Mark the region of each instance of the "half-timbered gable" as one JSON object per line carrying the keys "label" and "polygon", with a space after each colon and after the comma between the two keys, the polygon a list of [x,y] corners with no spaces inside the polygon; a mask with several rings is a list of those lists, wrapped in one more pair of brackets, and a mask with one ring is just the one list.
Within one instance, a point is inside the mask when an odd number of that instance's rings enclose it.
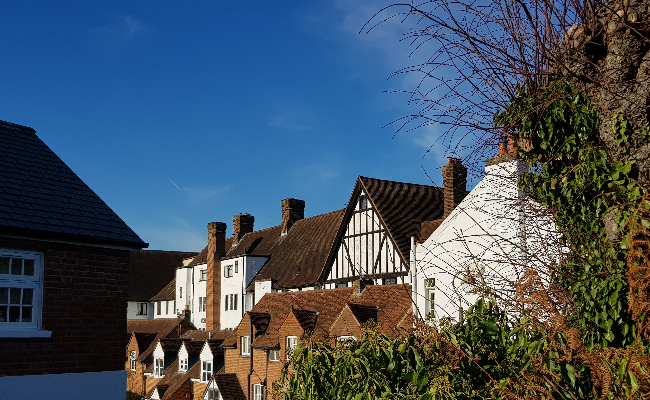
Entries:
{"label": "half-timbered gable", "polygon": [[444,190],[438,187],[381,180],[363,177],[359,177],[353,191],[340,229],[336,252],[324,283],[326,288],[344,287],[361,278],[373,284],[394,284],[408,281],[411,239],[419,240],[422,222],[440,219],[444,214]]}

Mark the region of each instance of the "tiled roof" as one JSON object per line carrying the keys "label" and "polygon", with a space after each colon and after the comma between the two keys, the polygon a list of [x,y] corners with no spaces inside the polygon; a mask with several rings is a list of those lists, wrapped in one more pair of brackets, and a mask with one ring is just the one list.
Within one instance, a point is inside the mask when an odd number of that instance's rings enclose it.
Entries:
{"label": "tiled roof", "polygon": [[195,256],[197,253],[188,252],[143,250],[145,251],[130,254],[129,267],[129,280],[128,301],[149,301],[149,299],[163,289],[171,280],[175,278],[176,269],[183,266],[183,259]]}
{"label": "tiled roof", "polygon": [[416,243],[422,243],[428,239],[435,230],[440,226],[444,219],[441,218],[436,220],[430,221],[426,221],[422,222],[419,238]]}
{"label": "tiled roof", "polygon": [[[194,258],[188,265],[188,267],[192,267],[197,265],[206,264],[207,262],[208,248],[207,246],[199,253]],[[226,242],[225,244],[227,249],[231,247],[233,240],[232,236],[231,238],[226,238]]]}
{"label": "tiled roof", "polygon": [[144,352],[153,343],[157,336],[157,333],[148,333],[134,332],[132,334],[137,342],[138,348],[140,353]]}
{"label": "tiled roof", "polygon": [[[345,210],[340,210],[297,221],[285,236],[281,236],[277,227],[270,229],[277,229],[278,233],[268,251],[271,257],[258,274],[256,279],[271,279],[275,281],[274,288],[288,288],[312,285],[320,279],[324,272],[329,259]],[[242,241],[247,240],[248,233]],[[262,246],[264,240],[259,244]],[[242,246],[241,242],[237,247]],[[255,253],[259,252],[255,248]]]}
{"label": "tiled roof", "polygon": [[0,230],[8,233],[41,237],[57,237],[73,239],[91,243],[120,245],[136,249],[148,247],[103,200],[95,193],[37,136],[32,128],[0,121]]}
{"label": "tiled roof", "polygon": [[175,300],[176,296],[176,291],[175,293],[176,286],[176,282],[175,278],[166,285],[163,289],[150,299],[151,302],[167,300]]}
{"label": "tiled roof", "polygon": [[145,333],[153,333],[167,335],[179,326],[184,321],[187,323],[189,321],[177,318],[164,318],[160,319],[137,319],[127,320],[127,332],[130,333],[136,332]]}
{"label": "tiled roof", "polygon": [[431,186],[389,181],[370,178],[360,176],[358,179],[390,233],[406,263],[409,262],[410,241],[412,236],[419,240],[422,221],[434,220],[442,217],[444,212],[444,194],[441,188]]}
{"label": "tiled roof", "polygon": [[360,305],[378,308],[377,315],[377,321],[381,326],[380,332],[388,334],[393,334],[398,333],[398,327],[400,323],[412,310],[411,285],[407,284],[399,284],[397,285],[368,285],[362,294],[351,301],[349,305]]}
{"label": "tiled roof", "polygon": [[246,400],[246,396],[241,386],[236,374],[232,374],[217,374],[213,376],[223,400]]}
{"label": "tiled roof", "polygon": [[354,304],[352,303],[347,305],[355,317],[360,324],[365,323],[370,320],[377,320],[378,312],[378,307],[373,305],[368,305]]}
{"label": "tiled roof", "polygon": [[[161,400],[166,400],[175,397],[176,392],[186,383],[192,378],[197,379],[200,377],[200,363],[196,362],[192,365],[189,368],[186,372],[178,372],[179,364],[179,360],[178,358],[164,370],[164,376],[156,385],[158,388],[166,386],[164,393],[161,397]],[[192,393],[192,387],[190,382],[189,393]]]}

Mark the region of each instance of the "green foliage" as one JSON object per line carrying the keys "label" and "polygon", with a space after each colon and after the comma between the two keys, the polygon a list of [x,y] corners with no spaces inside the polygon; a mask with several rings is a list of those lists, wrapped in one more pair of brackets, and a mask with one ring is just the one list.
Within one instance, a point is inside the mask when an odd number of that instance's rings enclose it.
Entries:
{"label": "green foliage", "polygon": [[[624,346],[633,342],[636,328],[627,311],[627,238],[624,234],[619,242],[608,240],[603,219],[608,212],[614,212],[619,232],[623,229],[644,192],[631,178],[634,166],[632,162],[610,160],[598,136],[599,116],[586,99],[562,82],[555,82],[538,91],[538,95],[533,97],[523,94],[514,99],[510,107],[494,119],[498,125],[510,127],[519,140],[531,144],[526,151],[519,151],[520,158],[528,163],[531,170],[520,178],[520,187],[555,211],[556,219],[564,234],[563,238],[571,252],[568,260],[557,272],[557,281],[571,293],[576,305],[571,322],[583,332],[587,346]],[[630,135],[627,121],[619,113],[614,124],[620,149]]]}
{"label": "green foliage", "polygon": [[144,400],[144,396],[141,395],[141,394],[129,391],[127,391],[126,394],[126,400]]}

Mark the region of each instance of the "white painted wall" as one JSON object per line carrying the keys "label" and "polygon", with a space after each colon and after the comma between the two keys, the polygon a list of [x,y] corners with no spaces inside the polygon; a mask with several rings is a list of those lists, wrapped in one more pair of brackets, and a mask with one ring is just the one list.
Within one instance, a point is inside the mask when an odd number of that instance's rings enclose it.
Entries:
{"label": "white painted wall", "polygon": [[199,329],[205,330],[206,326],[206,311],[201,311],[200,304],[201,299],[207,296],[207,280],[201,280],[201,270],[207,270],[207,264],[201,264],[193,267],[192,272],[192,276],[193,288],[191,302],[191,322]]}
{"label": "white painted wall", "polygon": [[[154,319],[169,318],[177,318],[175,300],[163,300],[161,301],[156,301],[152,303],[153,313]],[[160,305],[160,314],[157,313]]]}
{"label": "white painted wall", "polygon": [[154,319],[153,310],[153,303],[147,302],[147,315],[138,315],[138,304],[144,302],[133,302],[129,301],[127,304],[127,319]]}
{"label": "white painted wall", "polygon": [[192,276],[192,272],[193,268],[186,267],[176,269],[176,299],[177,313],[183,313],[186,305],[191,308],[191,302],[193,287]]}
{"label": "white painted wall", "polygon": [[[534,268],[544,273],[550,263],[559,261],[560,249],[556,239],[558,235],[554,222],[548,211],[518,190],[517,179],[524,166],[515,160],[487,167],[484,179],[478,184],[429,238],[423,244],[415,246],[411,253],[412,277],[416,283],[413,287],[414,300],[417,305],[416,314],[424,315],[426,307],[426,279],[435,279],[435,318],[450,317],[459,320],[459,308],[465,310],[480,297],[473,291],[477,286],[486,285],[504,296],[512,296],[515,285],[527,268]],[[474,278],[476,285],[468,284]]]}
{"label": "white painted wall", "polygon": [[41,399],[56,400],[85,400],[89,399],[100,400],[107,400],[124,399],[125,393],[127,371],[122,370],[118,371],[111,371],[84,373],[35,375],[19,376],[6,376],[0,377],[0,399],[25,400]]}

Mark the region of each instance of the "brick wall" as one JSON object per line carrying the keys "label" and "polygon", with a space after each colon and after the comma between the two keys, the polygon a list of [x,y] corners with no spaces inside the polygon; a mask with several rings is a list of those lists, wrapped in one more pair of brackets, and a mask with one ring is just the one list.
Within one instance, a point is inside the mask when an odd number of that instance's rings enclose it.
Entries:
{"label": "brick wall", "polygon": [[131,364],[130,355],[131,351],[136,351],[136,358],[140,355],[138,346],[137,341],[133,334],[130,340],[126,349],[126,354],[125,369],[127,372],[127,390],[133,392],[138,393],[142,393],[142,371],[143,367],[138,361],[136,364],[136,371],[131,370]]}
{"label": "brick wall", "polygon": [[44,243],[36,241],[0,238],[0,248],[40,252],[44,254],[44,273],[42,329],[52,331],[52,338],[3,338],[0,342],[0,375],[19,375],[73,373],[122,370],[125,364],[126,316],[129,252],[122,250],[103,249],[76,245]]}

